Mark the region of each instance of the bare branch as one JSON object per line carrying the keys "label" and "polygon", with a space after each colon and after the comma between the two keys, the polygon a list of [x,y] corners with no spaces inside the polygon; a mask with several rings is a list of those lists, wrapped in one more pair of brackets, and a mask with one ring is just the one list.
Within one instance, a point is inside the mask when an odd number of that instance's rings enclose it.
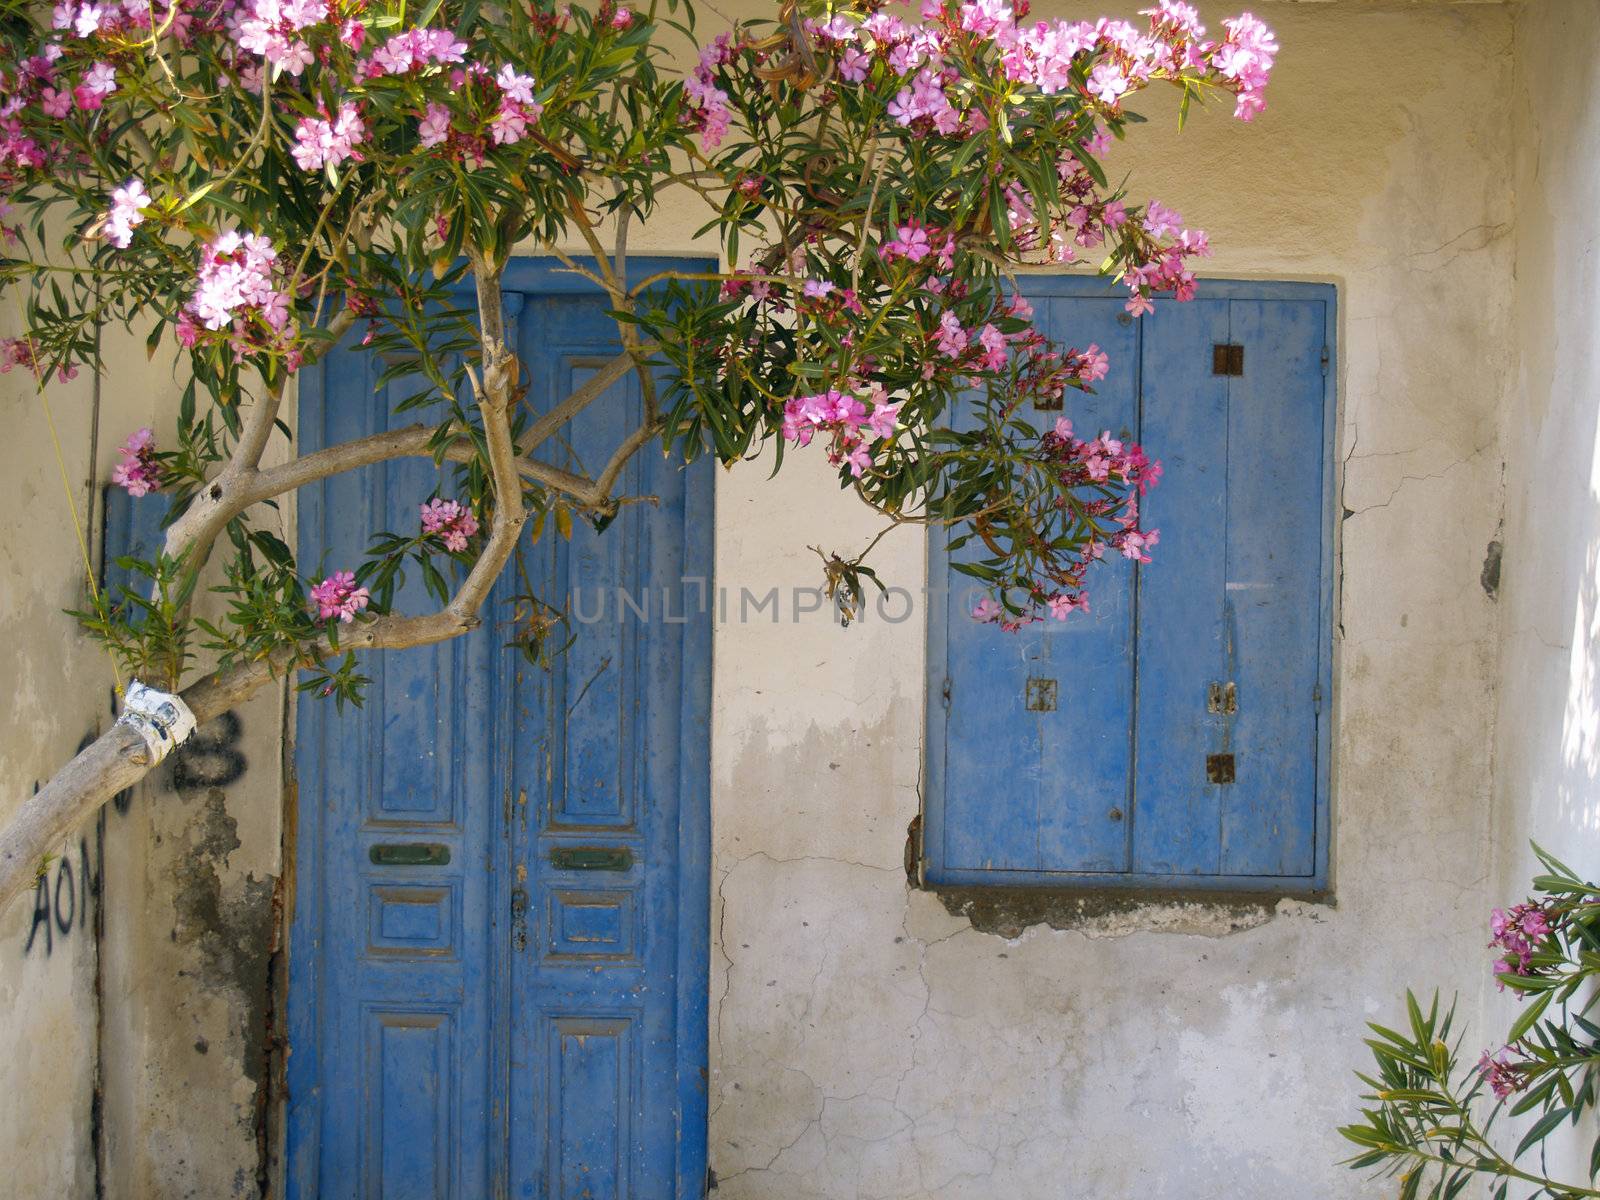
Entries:
{"label": "bare branch", "polygon": [[471,256],[475,282],[482,355],[482,381],[475,384],[495,500],[489,535],[480,555],[446,610],[459,618],[474,617],[514,550],[527,516],[511,432],[510,417],[519,370],[518,359],[506,344],[500,269],[474,250]]}
{"label": "bare branch", "polygon": [[[128,725],[116,724],[79,753],[42,788],[27,799],[0,832],[0,910],[33,883],[45,852],[113,796],[141,780],[153,767],[142,737]],[[283,646],[266,657],[199,680],[181,694],[199,724],[203,723],[237,705],[286,671],[334,651],[326,634],[312,647]],[[398,649],[442,642],[478,627],[478,617],[463,617],[447,609],[423,617],[383,616],[341,632],[338,649]]]}
{"label": "bare branch", "polygon": [[536,449],[563,426],[630,371],[643,364],[658,347],[654,342],[636,346],[619,354],[604,365],[588,380],[564,400],[534,422],[523,440],[527,450]]}

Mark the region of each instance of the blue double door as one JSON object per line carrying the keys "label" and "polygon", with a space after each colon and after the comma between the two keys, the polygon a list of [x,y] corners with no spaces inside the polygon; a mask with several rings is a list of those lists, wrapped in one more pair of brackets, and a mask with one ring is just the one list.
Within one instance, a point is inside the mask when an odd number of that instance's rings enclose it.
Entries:
{"label": "blue double door", "polygon": [[[658,501],[627,506],[603,533],[578,518],[567,540],[550,523],[485,609],[483,628],[447,644],[370,657],[365,707],[340,711],[307,697],[298,708],[295,907],[290,948],[287,1170],[289,1196],[405,1200],[507,1196],[567,1200],[649,1200],[702,1195],[705,1176],[705,1119],[711,476],[646,451],[632,462],[619,490]],[[507,278],[507,305],[535,410],[552,407],[617,351],[604,303],[536,264],[517,263]],[[425,459],[390,463],[331,480],[301,498],[301,561],[341,568],[359,561],[371,531],[415,529],[418,505],[449,479]],[[302,384],[301,443],[308,450],[406,423],[396,385],[373,392],[383,365],[367,354],[339,350]],[[593,474],[639,415],[640,395],[631,377],[573,420],[541,458]],[[520,592],[573,610],[571,647],[539,668],[508,646]],[[399,606],[421,612],[431,603],[414,576],[400,593]]]}

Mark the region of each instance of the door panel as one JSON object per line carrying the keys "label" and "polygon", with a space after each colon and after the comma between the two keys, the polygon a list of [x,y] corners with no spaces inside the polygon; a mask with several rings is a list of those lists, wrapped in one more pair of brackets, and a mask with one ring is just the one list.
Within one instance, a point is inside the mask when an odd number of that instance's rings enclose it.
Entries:
{"label": "door panel", "polygon": [[[602,534],[577,516],[569,543],[550,525],[524,547],[526,576],[552,604],[569,595],[591,606],[572,615],[573,646],[544,670],[505,645],[511,594],[525,590],[520,573],[501,582],[478,631],[440,646],[375,656],[362,663],[371,680],[366,707],[343,712],[309,697],[300,706],[297,884],[290,967],[289,1190],[291,1197],[658,1197],[699,1195],[704,1176],[705,955],[707,943],[707,746],[711,476],[705,465],[686,471],[646,449],[619,486],[659,502],[628,505]],[[358,560],[372,530],[413,531],[420,502],[450,480],[421,458],[332,479],[302,499],[302,562],[341,568]],[[597,299],[540,291],[560,277],[538,272],[509,302],[532,408],[545,409],[616,352],[613,327]],[[370,395],[377,368],[367,355],[340,350],[302,385],[303,450],[383,429],[396,397]],[[632,379],[599,400],[540,453],[546,461],[596,474],[640,404]],[[409,612],[431,609],[420,578],[409,578],[396,604]]]}

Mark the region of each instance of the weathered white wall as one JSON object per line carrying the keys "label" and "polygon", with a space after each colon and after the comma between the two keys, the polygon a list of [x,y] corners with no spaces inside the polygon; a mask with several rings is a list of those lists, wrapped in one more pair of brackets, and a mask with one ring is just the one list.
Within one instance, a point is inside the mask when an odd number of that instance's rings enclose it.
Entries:
{"label": "weathered white wall", "polygon": [[[1176,137],[1173,107],[1156,96],[1139,105],[1152,119],[1110,163],[1214,236],[1216,275],[1334,280],[1339,286],[1343,575],[1335,699],[1334,908],[1284,902],[1270,920],[1228,935],[1135,931],[1150,924],[1227,927],[1204,910],[1097,919],[1078,931],[1034,927],[1013,941],[977,931],[907,884],[900,864],[907,823],[917,811],[924,668],[922,624],[729,623],[718,629],[714,747],[713,1163],[728,1200],[1044,1197],[1331,1197],[1384,1194],[1334,1163],[1348,1152],[1333,1129],[1353,1113],[1364,1020],[1394,1014],[1406,983],[1453,985],[1483,953],[1497,608],[1479,581],[1500,513],[1499,412],[1511,364],[1511,14],[1501,6],[1270,3],[1250,6],[1277,28],[1284,48],[1264,118],[1247,128],[1209,112]],[[723,478],[717,564],[722,588],[813,585],[817,562],[805,546],[860,548],[877,528],[823,476],[798,469],[769,485],[760,465]],[[915,586],[923,575],[921,538],[907,531],[884,542],[883,576]]]}
{"label": "weathered white wall", "polygon": [[[1591,51],[1600,41],[1600,7],[1589,0],[1540,0],[1518,11],[1516,45],[1519,136],[1515,166],[1517,218],[1514,343],[1520,356],[1505,412],[1505,551],[1501,578],[1498,716],[1495,743],[1495,903],[1522,900],[1537,866],[1527,844],[1533,839],[1590,879],[1600,873],[1600,560],[1600,243],[1595,215],[1600,209],[1600,71]],[[1583,1147],[1550,1157],[1551,1174],[1571,1181],[1585,1178],[1589,1127]],[[1490,1000],[1485,1028],[1503,1032],[1514,1018],[1515,1003],[1484,988]]]}
{"label": "weathered white wall", "polygon": [[[62,438],[62,461],[59,469],[41,399],[25,373],[0,376],[0,416],[8,430],[0,473],[0,646],[0,780],[0,821],[9,816],[29,792],[107,720],[110,676],[103,656],[75,637],[74,622],[61,610],[84,607],[87,595],[68,492],[86,522],[93,390],[88,375],[51,389],[49,402]],[[79,1196],[92,1194],[95,1161],[91,1112],[97,1055],[95,907],[84,896],[83,862],[97,875],[97,823],[93,821],[58,847],[39,890],[0,913],[0,1096],[6,1097],[0,1127],[0,1179],[17,1196]],[[0,335],[16,333],[16,311],[8,305],[0,311]]]}
{"label": "weathered white wall", "polygon": [[[226,1197],[258,1195],[259,1086],[267,1069],[268,979],[279,858],[281,696],[269,689],[238,710],[238,740],[193,758],[191,775],[219,784],[180,786],[172,760],[61,845],[47,875],[52,929],[34,928],[37,895],[0,912],[0,1093],[7,1097],[0,1135],[0,1194],[28,1197]],[[0,778],[19,783],[0,792],[0,818],[69,757],[81,738],[110,722],[113,675],[108,655],[82,637],[63,609],[86,607],[85,573],[42,407],[29,378],[18,372],[0,378],[0,399],[12,433],[0,447],[0,643],[6,687],[0,690]],[[140,338],[107,337],[108,369],[97,404],[87,375],[48,391],[80,520],[86,523],[117,458],[116,445],[138,426],[172,429],[180,391],[169,360],[148,360]],[[85,541],[99,566],[99,513]],[[85,860],[94,879],[92,898],[83,883]]]}

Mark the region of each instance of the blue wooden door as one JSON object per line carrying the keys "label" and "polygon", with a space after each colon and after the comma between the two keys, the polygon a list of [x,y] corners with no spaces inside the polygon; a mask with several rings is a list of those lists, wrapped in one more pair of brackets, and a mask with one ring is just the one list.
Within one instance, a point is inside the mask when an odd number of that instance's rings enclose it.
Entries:
{"label": "blue wooden door", "polygon": [[[1164,462],[1163,480],[1143,501],[1143,524],[1162,533],[1152,565],[1103,560],[1088,575],[1093,611],[1003,634],[969,618],[978,591],[953,568],[942,530],[930,535],[929,579],[949,585],[930,613],[925,871],[933,884],[1166,886],[1319,890],[1327,881],[1332,542],[1331,438],[1334,407],[1328,371],[1334,326],[1332,288],[1314,284],[1206,282],[1196,302],[1161,304],[1153,315],[1134,321],[1098,280],[1033,277],[1022,282],[1042,328],[1070,346],[1097,343],[1110,354],[1111,372],[1091,396],[1069,393],[1067,411],[1085,439],[1103,430],[1139,440]],[[1052,705],[1029,706],[1030,681],[1044,684]],[[982,556],[975,543],[953,553]],[[1042,427],[1054,414],[1027,414]]]}
{"label": "blue wooden door", "polygon": [[[551,531],[525,548],[522,574],[496,592],[480,631],[447,644],[372,657],[366,707],[342,713],[309,698],[299,706],[296,906],[291,935],[288,1190],[292,1197],[424,1198],[505,1196],[591,1200],[701,1195],[705,1172],[705,996],[708,944],[708,751],[711,476],[647,452],[632,463],[622,489],[659,501],[630,506],[601,534],[578,521],[570,543]],[[507,274],[508,306],[534,409],[548,408],[615,352],[615,332],[600,299],[574,292],[569,276],[520,262]],[[355,563],[372,529],[409,530],[440,477],[428,459],[391,463],[330,481],[301,500],[302,562]],[[416,419],[392,414],[398,387],[372,395],[380,365],[356,351],[339,351],[303,383],[301,440],[306,450]],[[638,414],[638,387],[630,378],[580,415],[540,457],[591,472]],[[573,603],[575,643],[546,671],[506,646],[511,595],[530,585],[542,598]],[[411,610],[429,607],[420,579],[409,579],[397,603]]]}

